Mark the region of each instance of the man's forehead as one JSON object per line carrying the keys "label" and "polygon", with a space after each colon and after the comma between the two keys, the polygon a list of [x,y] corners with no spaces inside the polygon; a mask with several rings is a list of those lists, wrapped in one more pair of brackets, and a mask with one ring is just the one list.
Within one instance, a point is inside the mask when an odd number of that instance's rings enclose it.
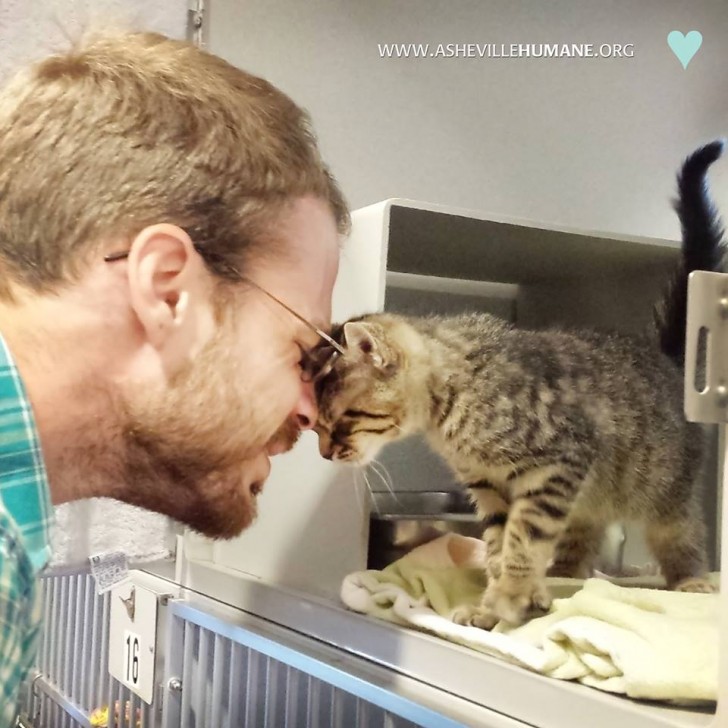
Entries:
{"label": "man's forehead", "polygon": [[284,208],[277,224],[277,230],[287,241],[290,254],[301,256],[305,258],[316,248],[332,246],[338,251],[340,237],[334,215],[327,201],[314,197],[308,196],[295,199]]}
{"label": "man's forehead", "polygon": [[322,330],[327,333],[331,333],[330,332],[331,325],[330,320],[325,320],[321,318],[314,318],[311,322],[314,326]]}
{"label": "man's forehead", "polygon": [[[338,269],[340,242],[334,217],[327,203],[315,198],[305,197],[293,201],[284,214],[277,235],[283,245],[284,255],[273,258],[262,258],[256,262],[255,271],[251,271],[251,276],[277,296],[310,324],[327,333],[331,325],[331,297]],[[305,329],[306,324],[299,322]],[[311,338],[311,344],[317,343]]]}

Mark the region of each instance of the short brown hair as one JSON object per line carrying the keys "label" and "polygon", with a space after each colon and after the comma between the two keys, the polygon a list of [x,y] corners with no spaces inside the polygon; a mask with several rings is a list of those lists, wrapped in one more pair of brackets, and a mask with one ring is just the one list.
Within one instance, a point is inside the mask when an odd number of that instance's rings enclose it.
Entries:
{"label": "short brown hair", "polygon": [[307,113],[271,84],[189,44],[152,33],[131,33],[97,37],[68,52],[44,59],[18,75],[0,94],[0,264],[0,296],[10,296],[6,276],[35,291],[49,291],[76,276],[83,262],[105,241],[126,242],[147,225],[169,221],[187,230],[211,269],[221,276],[256,251],[279,210],[294,198],[310,194],[329,202],[341,233],[348,229],[349,215],[342,194],[319,154]]}

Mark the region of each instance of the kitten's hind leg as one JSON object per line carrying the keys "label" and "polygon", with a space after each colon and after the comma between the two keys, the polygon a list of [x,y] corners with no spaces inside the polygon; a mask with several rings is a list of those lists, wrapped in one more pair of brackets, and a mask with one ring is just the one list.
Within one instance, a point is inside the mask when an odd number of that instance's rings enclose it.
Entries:
{"label": "kitten's hind leg", "polygon": [[548,570],[548,575],[556,577],[569,577],[585,579],[592,575],[592,570],[594,562],[599,553],[606,529],[605,523],[598,523],[585,519],[572,517],[558,542],[552,564]]}
{"label": "kitten's hind leg", "polygon": [[698,512],[699,508],[695,507],[687,514],[681,514],[673,519],[656,521],[647,524],[646,533],[648,544],[660,564],[668,588],[680,591],[709,592],[715,591],[706,578],[707,569],[706,556],[706,528]]}

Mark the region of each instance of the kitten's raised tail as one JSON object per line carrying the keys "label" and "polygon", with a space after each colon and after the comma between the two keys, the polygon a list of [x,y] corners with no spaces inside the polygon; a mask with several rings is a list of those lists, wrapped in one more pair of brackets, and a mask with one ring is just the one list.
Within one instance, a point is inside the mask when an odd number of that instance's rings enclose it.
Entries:
{"label": "kitten's raised tail", "polygon": [[682,226],[682,259],[654,312],[654,322],[661,350],[680,367],[684,367],[688,275],[695,270],[722,271],[725,250],[723,226],[709,195],[706,178],[709,167],[723,154],[725,140],[719,139],[704,146],[692,153],[685,161],[677,177],[678,195],[674,205]]}

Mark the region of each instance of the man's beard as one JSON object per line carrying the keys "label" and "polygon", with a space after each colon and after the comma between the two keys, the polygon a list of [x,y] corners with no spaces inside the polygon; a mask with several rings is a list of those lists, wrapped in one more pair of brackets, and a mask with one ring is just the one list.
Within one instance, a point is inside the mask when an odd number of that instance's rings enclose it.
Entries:
{"label": "man's beard", "polygon": [[274,435],[271,415],[255,409],[261,398],[243,391],[244,372],[225,346],[224,327],[194,360],[175,376],[167,391],[126,398],[122,424],[123,449],[123,500],[172,517],[209,537],[232,538],[252,523],[257,513],[256,496],[263,483],[249,484],[250,474],[245,472],[246,462],[259,456],[271,436],[293,442],[299,431],[287,420]]}

